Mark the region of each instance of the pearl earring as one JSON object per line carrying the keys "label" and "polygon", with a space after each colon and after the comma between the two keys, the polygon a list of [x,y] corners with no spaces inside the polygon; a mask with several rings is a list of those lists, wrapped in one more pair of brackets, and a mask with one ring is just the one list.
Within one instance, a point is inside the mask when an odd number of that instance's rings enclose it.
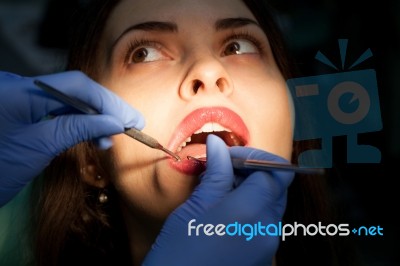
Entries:
{"label": "pearl earring", "polygon": [[107,202],[108,201],[108,197],[105,192],[101,192],[99,195],[98,199],[101,204],[103,204]]}

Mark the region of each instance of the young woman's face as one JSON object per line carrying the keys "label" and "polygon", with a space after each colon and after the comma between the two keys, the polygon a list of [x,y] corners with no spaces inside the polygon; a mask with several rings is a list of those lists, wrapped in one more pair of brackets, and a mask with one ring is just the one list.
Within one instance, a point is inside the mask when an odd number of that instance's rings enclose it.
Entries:
{"label": "young woman's face", "polygon": [[187,198],[198,181],[197,175],[202,169],[192,161],[186,160],[187,156],[202,156],[206,153],[205,141],[207,134],[217,134],[229,145],[243,145],[258,148],[290,159],[292,143],[292,124],[291,101],[285,81],[276,64],[268,40],[255,18],[241,0],[123,0],[112,13],[107,25],[102,43],[102,70],[100,82],[120,96],[143,114],[146,120],[146,126],[143,131],[156,139],[167,148],[179,154],[182,160],[177,162],[163,152],[148,147],[122,134],[113,137],[114,143],[112,153],[116,174],[112,181],[123,197],[126,208],[134,213],[163,220],[175,208]]}

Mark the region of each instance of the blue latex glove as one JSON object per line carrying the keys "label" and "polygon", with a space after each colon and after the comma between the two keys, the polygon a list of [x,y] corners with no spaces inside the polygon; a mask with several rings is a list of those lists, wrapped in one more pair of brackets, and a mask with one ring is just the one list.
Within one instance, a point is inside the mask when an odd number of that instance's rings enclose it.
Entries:
{"label": "blue latex glove", "polygon": [[237,222],[242,225],[247,224],[253,225],[259,222],[263,225],[273,224],[277,225],[282,219],[286,205],[287,189],[294,177],[294,173],[288,171],[250,172],[239,185],[235,188],[235,177],[231,163],[230,156],[239,158],[262,159],[283,162],[287,161],[270,153],[252,148],[244,147],[233,147],[228,150],[224,142],[216,136],[210,135],[207,139],[207,169],[201,177],[201,182],[188,200],[173,212],[166,221],[151,250],[147,255],[143,264],[147,266],[160,265],[202,265],[213,266],[228,265],[232,266],[257,265],[272,265],[273,258],[279,245],[280,238],[276,236],[255,236],[247,241],[248,236],[231,236],[227,234],[220,236],[216,235],[213,229],[214,235],[208,237],[204,232],[204,227],[199,227],[200,235],[196,237],[196,228],[191,229],[191,236],[189,236],[189,222],[193,219],[197,220],[190,225],[195,227],[200,224],[225,225]]}
{"label": "blue latex glove", "polygon": [[[54,157],[77,143],[92,139],[103,139],[104,149],[111,144],[107,136],[123,132],[125,127],[134,127],[141,130],[144,126],[144,119],[140,113],[111,92],[89,78],[78,70],[49,75],[36,77],[36,78],[53,86],[66,94],[86,102],[101,113],[100,115],[90,115],[80,114],[75,110],[48,95],[33,83],[33,78],[22,77],[8,72],[0,72],[0,202],[0,206],[4,205],[47,166]],[[47,115],[57,115],[50,120]]]}

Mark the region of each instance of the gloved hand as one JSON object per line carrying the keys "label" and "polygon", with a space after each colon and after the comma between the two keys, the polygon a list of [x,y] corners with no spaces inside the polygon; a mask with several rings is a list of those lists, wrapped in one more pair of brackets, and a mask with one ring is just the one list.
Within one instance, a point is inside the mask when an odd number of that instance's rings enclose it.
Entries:
{"label": "gloved hand", "polygon": [[[134,127],[141,130],[144,126],[144,119],[140,113],[111,92],[89,78],[80,71],[71,71],[50,75],[40,76],[36,78],[53,86],[66,94],[88,103],[102,114],[96,115],[89,115],[81,114],[50,96],[33,84],[33,78],[22,77],[8,72],[0,72],[0,203],[0,207],[7,202],[46,167],[55,156],[77,143],[88,140],[105,137],[105,145],[111,145],[106,137],[115,134],[123,132],[125,127]],[[48,118],[49,115],[57,115],[53,118]]]}
{"label": "gloved hand", "polygon": [[[216,136],[210,135],[207,139],[207,169],[201,177],[201,182],[187,201],[175,210],[167,219],[160,233],[144,261],[143,265],[147,266],[160,265],[202,265],[213,266],[228,265],[232,266],[257,265],[272,265],[272,261],[279,245],[280,236],[268,236],[265,227],[256,232],[251,230],[255,224],[265,226],[271,224],[278,225],[283,216],[286,205],[287,189],[294,177],[294,173],[288,171],[254,172],[247,172],[248,176],[235,188],[235,177],[229,156],[248,159],[259,159],[286,162],[286,160],[264,151],[246,147],[233,147],[228,150],[224,142]],[[265,234],[260,236],[260,231]],[[271,228],[269,232],[274,232]],[[237,232],[241,232],[240,237]]]}

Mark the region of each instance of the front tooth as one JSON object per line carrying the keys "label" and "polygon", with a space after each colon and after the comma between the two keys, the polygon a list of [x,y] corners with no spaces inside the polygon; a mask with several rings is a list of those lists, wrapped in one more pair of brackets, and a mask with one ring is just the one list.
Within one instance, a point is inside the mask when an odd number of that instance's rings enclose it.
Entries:
{"label": "front tooth", "polygon": [[187,143],[191,142],[191,137],[188,137],[185,142]]}
{"label": "front tooth", "polygon": [[217,132],[218,131],[228,131],[228,132],[230,131],[226,129],[220,125],[216,123],[213,123],[213,131]]}
{"label": "front tooth", "polygon": [[212,132],[213,132],[213,124],[211,123],[207,123],[205,124],[204,124],[202,128],[201,127],[202,132],[207,132],[205,133]]}
{"label": "front tooth", "polygon": [[219,124],[217,123],[209,122],[205,124],[200,128],[200,129],[193,133],[195,134],[199,134],[203,132],[208,133],[212,132],[216,132],[225,131],[230,132],[232,131],[225,128]]}

